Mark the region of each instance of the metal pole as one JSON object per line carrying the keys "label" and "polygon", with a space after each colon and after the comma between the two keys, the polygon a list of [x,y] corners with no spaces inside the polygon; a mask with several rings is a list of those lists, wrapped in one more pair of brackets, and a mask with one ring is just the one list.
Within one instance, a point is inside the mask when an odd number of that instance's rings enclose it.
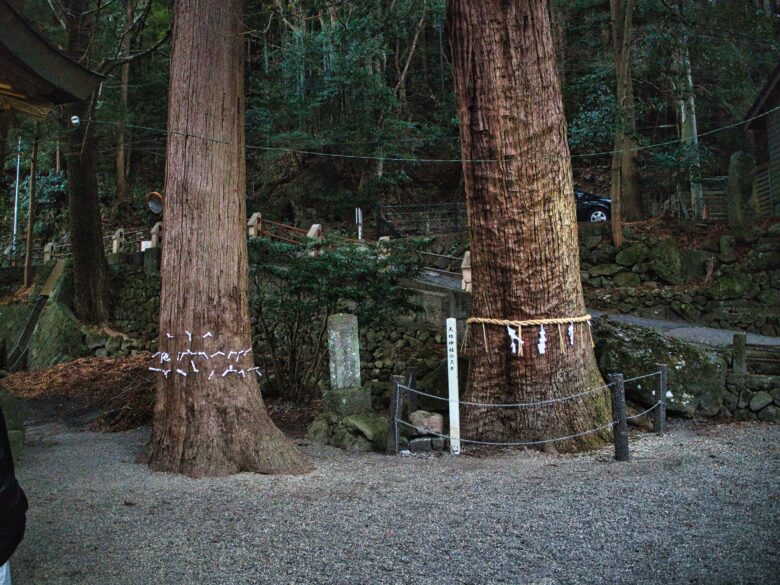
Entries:
{"label": "metal pole", "polygon": [[18,224],[18,206],[20,182],[20,169],[21,147],[21,131],[18,140],[16,171],[16,179],[14,203],[13,230],[12,241],[12,262],[15,262]]}
{"label": "metal pole", "polygon": [[658,393],[657,397],[658,403],[656,410],[654,425],[654,429],[655,433],[660,434],[664,432],[666,412],[666,395],[668,387],[668,366],[665,364],[658,364],[659,370],[660,371],[659,378]]}
{"label": "metal pole", "polygon": [[35,201],[36,178],[37,166],[37,157],[40,138],[40,123],[36,121],[34,129],[34,135],[31,156],[28,201],[27,228],[24,267],[24,286],[28,287],[32,284],[33,236]]}
{"label": "metal pole", "polygon": [[400,388],[403,378],[399,376],[392,376],[391,381],[392,386],[391,399],[389,410],[389,414],[388,439],[386,449],[387,455],[397,455],[399,451],[399,429],[398,420],[401,414],[401,392]]}
{"label": "metal pole", "polygon": [[613,431],[615,450],[615,460],[620,461],[629,461],[628,434],[627,419],[625,398],[624,377],[622,373],[617,373],[609,375],[611,384],[613,417],[614,423]]}
{"label": "metal pole", "polygon": [[447,335],[448,372],[449,406],[449,420],[450,450],[452,454],[460,454],[460,434],[458,372],[457,347],[457,339],[456,318],[449,318],[446,321]]}

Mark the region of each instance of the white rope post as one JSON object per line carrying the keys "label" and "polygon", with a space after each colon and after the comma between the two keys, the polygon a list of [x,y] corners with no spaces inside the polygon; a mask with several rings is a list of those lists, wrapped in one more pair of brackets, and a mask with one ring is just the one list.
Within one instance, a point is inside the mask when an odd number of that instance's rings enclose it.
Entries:
{"label": "white rope post", "polygon": [[459,409],[458,369],[457,350],[457,339],[456,318],[448,318],[446,322],[448,366],[449,412],[449,422],[450,450],[452,454],[460,454],[460,432]]}

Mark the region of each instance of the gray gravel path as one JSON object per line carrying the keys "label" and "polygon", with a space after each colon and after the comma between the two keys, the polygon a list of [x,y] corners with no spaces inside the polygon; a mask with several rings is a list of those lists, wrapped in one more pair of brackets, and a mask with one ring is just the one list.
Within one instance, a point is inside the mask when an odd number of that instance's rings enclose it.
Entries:
{"label": "gray gravel path", "polygon": [[632,462],[623,465],[612,461],[610,449],[579,456],[555,456],[538,453],[506,452],[488,457],[391,458],[375,454],[352,455],[330,448],[306,447],[318,470],[304,477],[273,477],[245,474],[223,479],[195,480],[150,471],[133,461],[147,437],[146,430],[115,435],[65,432],[38,438],[26,451],[18,474],[32,501],[27,538],[12,561],[15,585],[40,584],[295,584],[618,583],[777,583],[780,516],[780,426],[730,424],[716,427],[677,423],[665,437],[643,434],[632,438]]}

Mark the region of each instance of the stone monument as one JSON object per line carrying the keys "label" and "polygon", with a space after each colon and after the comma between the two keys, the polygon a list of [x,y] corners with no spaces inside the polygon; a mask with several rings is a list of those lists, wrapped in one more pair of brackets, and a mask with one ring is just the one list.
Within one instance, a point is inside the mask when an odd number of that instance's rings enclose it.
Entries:
{"label": "stone monument", "polygon": [[341,313],[332,315],[328,319],[328,342],[330,365],[330,375],[331,389],[336,390],[346,388],[357,388],[361,386],[359,335],[357,317],[354,315]]}
{"label": "stone monument", "polygon": [[353,451],[360,451],[373,449],[384,450],[386,438],[386,418],[373,412],[371,405],[371,392],[361,386],[359,335],[357,317],[350,314],[336,314],[328,317],[328,340],[330,375],[330,389],[323,391],[323,407],[322,412],[311,425],[308,435],[311,440],[336,446]]}

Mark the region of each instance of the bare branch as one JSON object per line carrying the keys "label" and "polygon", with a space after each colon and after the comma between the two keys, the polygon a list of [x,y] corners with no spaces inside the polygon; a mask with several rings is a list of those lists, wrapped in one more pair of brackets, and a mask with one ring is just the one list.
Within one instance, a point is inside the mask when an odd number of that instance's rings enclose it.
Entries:
{"label": "bare branch", "polygon": [[53,0],[48,0],[49,5],[55,18],[64,31],[67,31],[67,26],[63,18],[56,9],[54,5]]}
{"label": "bare branch", "polygon": [[402,85],[408,73],[409,67],[415,51],[419,36],[424,24],[425,16],[423,15],[418,21],[412,43],[409,49],[404,67],[400,76],[394,88],[395,93],[397,94]]}
{"label": "bare branch", "polygon": [[106,75],[118,67],[124,64],[133,62],[143,58],[155,51],[166,42],[168,41],[171,35],[171,31],[169,29],[155,44],[143,51],[120,59],[115,59],[103,62],[99,68],[100,73]]}

